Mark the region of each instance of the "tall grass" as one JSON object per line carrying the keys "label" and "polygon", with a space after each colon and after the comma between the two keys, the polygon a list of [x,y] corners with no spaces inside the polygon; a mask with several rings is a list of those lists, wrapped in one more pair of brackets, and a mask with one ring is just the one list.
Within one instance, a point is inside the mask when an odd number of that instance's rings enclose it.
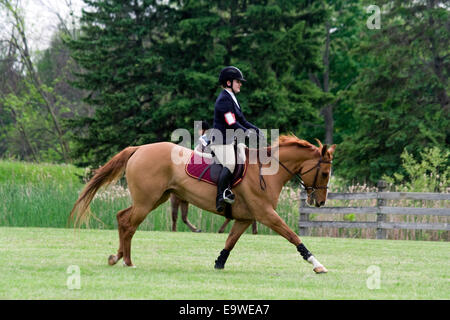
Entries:
{"label": "tall grass", "polygon": [[69,209],[71,202],[76,200],[78,190],[81,186],[80,176],[84,175],[84,170],[70,165],[36,164],[12,161],[0,161],[0,197],[2,200],[0,203],[0,226],[30,226],[61,227],[66,226],[67,220],[67,215],[63,214]]}
{"label": "tall grass", "polygon": [[[69,214],[85,183],[81,178],[86,175],[87,171],[70,165],[38,164],[0,160],[0,215],[0,226],[41,227],[48,227],[63,228],[69,226],[68,221]],[[108,229],[117,229],[116,213],[132,204],[128,190],[120,185],[114,185],[105,189],[101,189],[92,202],[91,209],[95,217],[89,224],[89,228]],[[139,228],[145,230],[169,231],[172,227],[172,221],[170,203],[166,202],[150,213]],[[205,232],[216,232],[225,221],[223,217],[205,211],[191,205],[189,209],[189,220]],[[177,231],[190,231],[179,217]]]}
{"label": "tall grass", "polygon": [[[10,161],[0,161],[0,226],[41,227],[49,227],[62,228],[68,227],[68,216],[85,183],[81,178],[86,174],[86,170],[69,165],[41,164],[33,164]],[[92,213],[99,219],[91,219],[90,228],[107,229],[117,229],[116,214],[120,210],[131,206],[131,199],[127,188],[118,184],[100,190],[91,204]],[[280,196],[277,212],[294,231],[298,231],[299,209],[299,195],[300,189],[291,183],[284,187]],[[166,202],[150,213],[140,226],[140,230],[170,231],[172,227],[172,220],[170,202]],[[224,218],[191,205],[189,205],[188,220],[204,232],[216,232],[224,222]],[[388,239],[449,240],[449,232],[439,231],[404,230],[387,230]],[[312,228],[311,235],[316,236],[346,237],[357,238],[375,238],[375,229]],[[311,215],[311,219],[324,220],[375,221],[376,215],[350,215]],[[367,192],[376,190],[366,185],[358,185],[347,187],[333,179],[330,184],[330,192]],[[418,217],[390,215],[388,221],[444,222],[449,222],[447,217]],[[374,206],[376,200],[327,200],[327,206]],[[448,203],[427,202],[404,200],[391,201],[386,205],[407,206],[435,206],[448,207]],[[275,234],[272,230],[258,223],[258,233],[263,234]],[[182,221],[180,212],[177,224],[177,231],[190,231]],[[229,224],[225,232],[229,231],[232,224]],[[251,227],[246,232],[251,234]]]}
{"label": "tall grass", "polygon": [[15,161],[0,160],[0,183],[3,183],[13,185],[15,184],[20,185],[28,184],[39,185],[43,183],[71,184],[76,185],[74,184],[80,185],[81,181],[80,179],[86,174],[88,170],[78,168],[72,165],[60,164],[38,163],[40,164]]}

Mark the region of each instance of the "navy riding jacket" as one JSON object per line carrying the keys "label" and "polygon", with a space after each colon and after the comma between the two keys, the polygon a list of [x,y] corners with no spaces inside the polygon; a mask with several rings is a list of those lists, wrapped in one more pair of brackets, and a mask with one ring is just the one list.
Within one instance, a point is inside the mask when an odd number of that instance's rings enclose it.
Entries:
{"label": "navy riding jacket", "polygon": [[[254,125],[246,120],[240,108],[234,101],[231,95],[224,89],[219,95],[215,103],[214,117],[213,128],[218,130],[222,133],[223,137],[223,144],[229,144],[234,141],[227,141],[226,132],[227,129],[242,129],[244,132],[248,129],[253,129],[259,132],[259,129]],[[220,141],[214,141],[215,144],[220,144]]]}

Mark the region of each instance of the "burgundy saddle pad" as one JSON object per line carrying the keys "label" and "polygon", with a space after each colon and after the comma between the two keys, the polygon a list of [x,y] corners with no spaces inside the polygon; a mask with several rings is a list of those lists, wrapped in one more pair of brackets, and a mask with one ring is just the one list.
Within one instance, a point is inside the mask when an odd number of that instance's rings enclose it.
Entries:
{"label": "burgundy saddle pad", "polygon": [[[190,160],[186,165],[185,168],[186,173],[191,177],[197,179],[201,176],[200,180],[217,186],[218,179],[222,166],[217,164],[213,164],[213,159],[206,158],[199,155],[194,152],[193,151]],[[236,186],[242,181],[245,176],[247,168],[247,162],[244,164],[236,164],[235,169],[233,173],[232,184],[231,182],[232,187]]]}

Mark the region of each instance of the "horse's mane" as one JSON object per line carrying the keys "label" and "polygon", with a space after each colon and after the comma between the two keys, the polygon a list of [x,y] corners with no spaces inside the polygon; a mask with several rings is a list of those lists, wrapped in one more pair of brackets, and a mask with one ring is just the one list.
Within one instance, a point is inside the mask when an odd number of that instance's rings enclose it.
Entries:
{"label": "horse's mane", "polygon": [[317,149],[317,147],[305,140],[300,139],[293,134],[290,134],[286,135],[281,135],[278,140],[278,141],[279,142],[272,147],[280,146],[278,147],[297,145],[300,147],[308,148]]}
{"label": "horse's mane", "polygon": [[276,148],[290,146],[296,145],[303,148],[308,148],[314,151],[319,151],[319,148],[315,146],[309,142],[305,140],[300,139],[293,134],[289,134],[285,135],[281,135],[276,143],[266,148],[269,155],[270,155],[273,148]]}

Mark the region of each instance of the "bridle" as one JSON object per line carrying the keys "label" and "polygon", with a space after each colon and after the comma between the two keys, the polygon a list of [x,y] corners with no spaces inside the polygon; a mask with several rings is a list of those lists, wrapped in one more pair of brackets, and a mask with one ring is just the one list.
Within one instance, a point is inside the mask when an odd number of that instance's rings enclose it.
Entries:
{"label": "bridle", "polygon": [[[302,173],[300,168],[300,172],[293,172],[288,168],[279,160],[277,159],[279,163],[289,174],[294,175],[295,175],[300,182],[300,183],[304,188],[307,191],[311,189],[313,193],[318,189],[328,189],[328,186],[316,186],[317,182],[318,174],[320,170],[320,166],[322,162],[323,163],[331,164],[332,162],[333,161],[323,160],[321,156],[316,165],[306,171]],[[314,181],[312,186],[306,186],[302,178],[302,176],[310,172],[315,169],[317,169],[315,174]]]}
{"label": "bridle", "polygon": [[[321,163],[331,164],[333,162],[330,160],[323,160],[322,155],[320,157],[316,165],[305,172],[301,172],[302,168],[300,168],[300,172],[293,172],[282,163],[279,159],[272,155],[272,157],[276,159],[281,166],[291,175],[296,176],[300,183],[306,191],[312,190],[312,194],[318,189],[328,189],[328,186],[316,186]],[[314,181],[312,186],[306,186],[302,178],[302,176],[310,172],[315,169],[317,169],[315,176]],[[262,169],[262,164],[258,160],[259,172],[260,186],[262,190],[266,190],[266,184],[261,171]]]}

